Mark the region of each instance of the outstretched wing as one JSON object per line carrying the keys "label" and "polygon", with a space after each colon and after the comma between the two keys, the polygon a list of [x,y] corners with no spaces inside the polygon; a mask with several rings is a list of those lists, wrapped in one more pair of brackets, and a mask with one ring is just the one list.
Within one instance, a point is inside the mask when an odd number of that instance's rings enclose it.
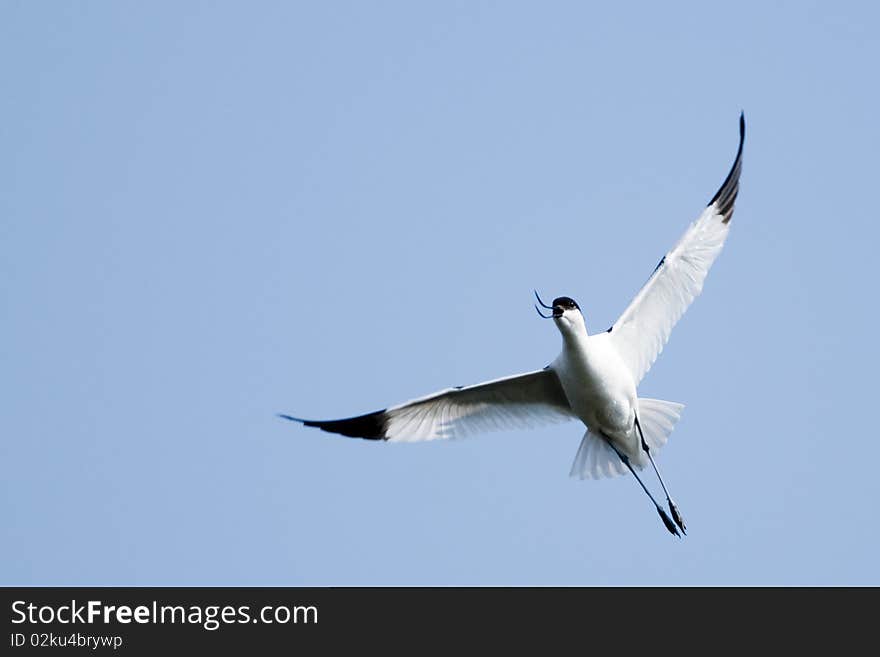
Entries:
{"label": "outstretched wing", "polygon": [[280,417],[344,436],[400,442],[426,441],[441,438],[457,438],[488,431],[532,427],[538,425],[565,421],[575,417],[556,374],[550,368],[539,371],[503,378],[471,386],[447,389],[385,410],[345,419],[321,421],[305,420],[286,415]]}
{"label": "outstretched wing", "polygon": [[725,181],[697,220],[688,228],[675,246],[662,258],[645,285],[609,331],[613,343],[629,367],[636,383],[640,382],[664,347],[674,326],[701,290],[708,271],[720,252],[729,232],[729,226],[738,192],[745,130],[744,115],[740,116],[740,141],[735,161]]}

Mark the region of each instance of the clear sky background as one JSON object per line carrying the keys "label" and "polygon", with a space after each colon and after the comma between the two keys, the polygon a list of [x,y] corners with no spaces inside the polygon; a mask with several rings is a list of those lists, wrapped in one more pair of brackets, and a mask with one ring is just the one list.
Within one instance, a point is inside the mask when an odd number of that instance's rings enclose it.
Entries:
{"label": "clear sky background", "polygon": [[[4,2],[0,3],[0,442],[0,584],[404,585],[880,584],[876,398],[876,278],[880,17],[875,3],[748,3],[278,2]],[[727,246],[639,393],[688,405],[658,463],[690,526],[686,540],[671,538],[632,477],[585,483],[566,476],[583,431],[576,423],[450,442],[392,445],[336,437],[279,420],[276,411],[323,419],[366,412],[443,388],[543,367],[557,355],[561,337],[533,311],[531,291],[577,298],[593,331],[607,328],[724,179],[735,155],[739,110],[746,113],[747,132],[741,193]]]}

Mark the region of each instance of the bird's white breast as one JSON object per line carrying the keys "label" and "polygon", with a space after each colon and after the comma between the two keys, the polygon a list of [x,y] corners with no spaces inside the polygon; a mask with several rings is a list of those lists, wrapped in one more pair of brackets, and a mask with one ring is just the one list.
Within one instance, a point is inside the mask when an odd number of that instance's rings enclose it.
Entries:
{"label": "bird's white breast", "polygon": [[628,368],[616,350],[607,333],[603,333],[592,336],[580,335],[564,340],[563,351],[551,366],[557,373],[573,410],[589,429],[612,438],[629,451],[629,440],[634,434],[633,429],[636,405],[636,388]]}

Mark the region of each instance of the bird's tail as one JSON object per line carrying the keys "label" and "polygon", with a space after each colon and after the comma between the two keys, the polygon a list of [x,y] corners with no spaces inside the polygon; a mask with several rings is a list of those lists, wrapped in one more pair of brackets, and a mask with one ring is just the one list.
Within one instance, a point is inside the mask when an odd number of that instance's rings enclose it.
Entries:
{"label": "bird's tail", "polygon": [[[582,479],[597,479],[617,476],[626,473],[627,469],[618,455],[605,439],[588,430],[584,435],[571,468],[570,476]],[[640,397],[638,417],[646,442],[654,454],[666,443],[685,406],[679,403]],[[636,440],[637,450],[630,457],[631,464],[638,469],[645,467],[649,462],[640,446],[640,442]]]}
{"label": "bird's tail", "polygon": [[640,425],[649,448],[655,452],[665,445],[675,425],[680,418],[684,405],[679,403],[647,398],[639,398],[638,403],[639,409],[638,414]]}

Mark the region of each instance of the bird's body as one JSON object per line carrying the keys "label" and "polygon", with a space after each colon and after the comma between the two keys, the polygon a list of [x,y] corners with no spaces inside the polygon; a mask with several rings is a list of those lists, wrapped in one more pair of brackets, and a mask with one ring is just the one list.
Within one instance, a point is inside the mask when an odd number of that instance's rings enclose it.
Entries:
{"label": "bird's body", "polygon": [[[562,335],[562,349],[558,357],[543,369],[465,387],[452,388],[366,415],[327,421],[304,420],[287,415],[281,417],[341,435],[396,442],[408,442],[461,437],[484,431],[517,428],[577,419],[587,427],[571,469],[571,475],[580,478],[602,478],[631,472],[651,499],[668,530],[677,535],[686,528],[651,455],[665,444],[684,407],[678,403],[638,397],[637,387],[661,351],[677,321],[701,291],[706,275],[724,245],[738,192],[745,127],[741,115],[739,149],[726,180],[705,209],[655,267],[649,279],[610,329],[590,335],[578,304],[568,297],[558,297],[548,306],[538,297],[539,303],[553,314],[540,316],[553,320]],[[662,509],[636,472],[651,463],[663,488],[672,518]]]}
{"label": "bird's body", "polygon": [[563,349],[549,367],[557,376],[574,413],[591,431],[613,440],[618,448],[633,459],[638,460],[638,442],[635,438],[635,418],[637,406],[637,395],[632,376],[610,339],[610,335],[606,332],[588,336],[584,323],[576,318],[570,329],[563,329]]}

